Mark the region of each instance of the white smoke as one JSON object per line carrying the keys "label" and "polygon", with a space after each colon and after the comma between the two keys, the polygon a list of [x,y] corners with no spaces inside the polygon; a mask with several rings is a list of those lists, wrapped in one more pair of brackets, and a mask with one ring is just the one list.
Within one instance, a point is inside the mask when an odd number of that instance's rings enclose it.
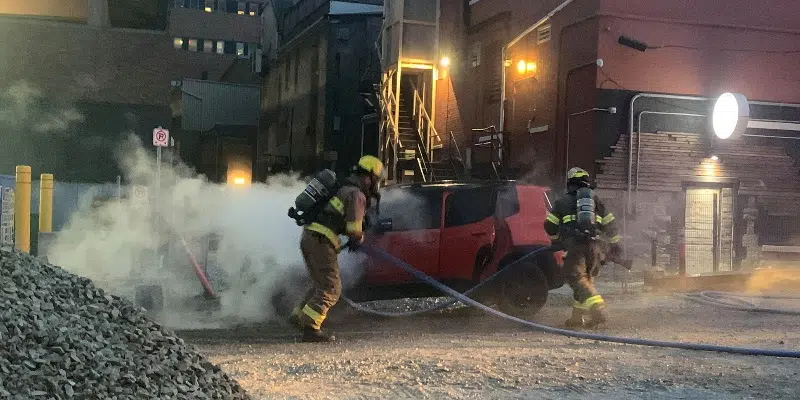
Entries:
{"label": "white smoke", "polygon": [[[151,207],[142,207],[132,198],[112,201],[97,210],[84,210],[74,215],[48,252],[50,261],[80,275],[88,277],[106,289],[127,297],[134,296],[135,288],[147,284],[161,285],[166,295],[164,323],[177,327],[189,327],[195,316],[182,305],[184,301],[202,293],[203,289],[180,242],[181,237],[188,242],[197,261],[202,264],[206,263],[205,239],[214,234],[220,239],[215,264],[221,268],[225,289],[219,293],[223,309],[215,315],[214,321],[233,320],[237,322],[263,321],[273,316],[271,298],[295,278],[302,278],[306,271],[299,248],[301,229],[287,215],[287,211],[306,184],[295,175],[279,175],[264,183],[254,183],[250,186],[233,186],[212,184],[183,165],[172,168],[161,164],[161,192],[155,196],[154,185],[156,178],[155,158],[146,151],[138,140],[132,136],[120,151],[120,161],[127,181],[134,185],[144,185],[150,187]],[[358,272],[349,268],[361,263],[358,257],[342,258],[343,275],[358,277]],[[156,250],[165,246],[170,249],[169,256],[161,262],[153,256]],[[213,274],[209,273],[217,291],[222,287]],[[159,221],[161,228],[157,236],[154,229],[154,221]]]}

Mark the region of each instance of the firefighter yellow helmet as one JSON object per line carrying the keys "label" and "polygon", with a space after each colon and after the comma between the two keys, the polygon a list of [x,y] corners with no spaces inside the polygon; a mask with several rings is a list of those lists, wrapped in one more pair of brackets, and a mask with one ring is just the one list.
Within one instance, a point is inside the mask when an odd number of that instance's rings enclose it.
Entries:
{"label": "firefighter yellow helmet", "polygon": [[588,172],[579,167],[575,167],[570,169],[567,173],[567,179],[569,180],[579,178],[589,179],[589,175]]}
{"label": "firefighter yellow helmet", "polygon": [[370,155],[365,155],[360,158],[356,167],[370,173],[377,177],[382,178],[384,177],[384,168],[383,164],[377,157]]}

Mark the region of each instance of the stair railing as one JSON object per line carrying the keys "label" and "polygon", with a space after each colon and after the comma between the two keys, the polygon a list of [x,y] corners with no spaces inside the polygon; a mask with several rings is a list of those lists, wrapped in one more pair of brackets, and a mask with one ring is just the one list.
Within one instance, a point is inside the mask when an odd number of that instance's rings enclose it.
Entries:
{"label": "stair railing", "polygon": [[484,128],[473,128],[471,132],[481,132],[490,134],[489,143],[491,151],[490,156],[491,166],[495,176],[498,180],[502,178],[499,172],[501,165],[499,148],[496,144],[497,134],[496,127],[494,125]]}
{"label": "stair railing", "polygon": [[[462,167],[466,167],[466,162],[463,157],[457,142],[454,135],[453,131],[448,131],[448,135],[449,141],[448,150],[450,158],[449,162],[454,172],[456,177],[461,177],[462,174],[459,173],[459,170],[455,163],[454,158],[460,162]],[[453,153],[453,149],[455,149],[455,158]]]}
{"label": "stair railing", "polygon": [[431,130],[435,131],[429,116],[426,111],[424,99],[413,82],[409,82],[410,86],[410,92],[413,98],[413,107],[411,112],[412,122],[414,126],[414,130],[418,138],[417,153],[418,162],[423,179],[425,181],[432,179],[432,168],[430,164],[432,159],[432,150],[426,144],[426,139],[429,139]]}
{"label": "stair railing", "polygon": [[399,158],[399,148],[403,146],[399,136],[399,122],[395,116],[399,103],[396,95],[393,91],[392,80],[397,71],[390,71],[384,75],[380,85],[380,91],[379,95],[381,111],[381,115],[380,134],[385,137],[381,142],[381,151],[384,156],[387,148],[392,147],[391,169],[396,175],[396,168]]}

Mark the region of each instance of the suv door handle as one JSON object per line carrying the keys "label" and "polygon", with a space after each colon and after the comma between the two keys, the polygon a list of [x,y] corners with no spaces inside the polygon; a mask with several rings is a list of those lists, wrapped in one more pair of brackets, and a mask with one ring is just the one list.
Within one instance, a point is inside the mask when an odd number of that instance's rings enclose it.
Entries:
{"label": "suv door handle", "polygon": [[476,232],[471,234],[473,236],[483,236],[487,235],[487,232]]}

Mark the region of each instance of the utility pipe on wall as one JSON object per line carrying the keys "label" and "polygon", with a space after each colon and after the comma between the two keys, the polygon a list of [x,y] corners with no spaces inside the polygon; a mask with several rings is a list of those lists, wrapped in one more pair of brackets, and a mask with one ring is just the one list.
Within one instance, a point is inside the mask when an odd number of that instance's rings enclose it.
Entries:
{"label": "utility pipe on wall", "polygon": [[16,167],[14,200],[15,204],[14,217],[15,243],[15,248],[21,252],[30,253],[30,228],[31,206],[31,166],[20,165]]}

